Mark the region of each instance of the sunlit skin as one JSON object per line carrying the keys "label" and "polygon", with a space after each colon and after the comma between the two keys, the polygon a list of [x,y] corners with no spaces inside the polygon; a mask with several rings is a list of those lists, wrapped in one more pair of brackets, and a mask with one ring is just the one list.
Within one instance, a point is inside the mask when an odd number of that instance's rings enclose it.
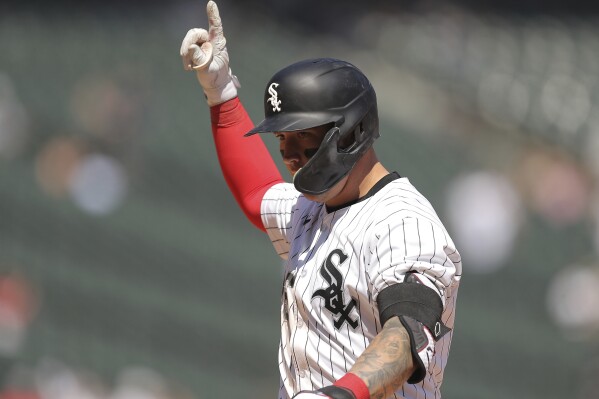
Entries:
{"label": "sunlit skin", "polygon": [[[374,151],[371,147],[360,159],[349,174],[325,193],[318,195],[305,194],[305,197],[313,201],[324,203],[328,206],[333,207],[347,203],[363,196],[373,187],[376,182],[389,173],[378,160]],[[313,153],[320,145],[329,128],[325,125],[295,132],[278,132],[274,134],[279,141],[279,147],[285,166],[292,176],[310,160],[305,150]]]}

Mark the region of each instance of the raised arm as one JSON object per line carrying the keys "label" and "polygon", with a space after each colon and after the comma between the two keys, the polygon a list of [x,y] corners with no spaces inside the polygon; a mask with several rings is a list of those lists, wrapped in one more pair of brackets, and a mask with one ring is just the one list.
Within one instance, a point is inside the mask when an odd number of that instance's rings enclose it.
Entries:
{"label": "raised arm", "polygon": [[254,125],[237,96],[237,90],[240,86],[238,80],[231,72],[222,23],[217,5],[212,1],[208,1],[207,8],[209,29],[196,28],[189,30],[182,42],[180,53],[185,70],[195,71],[210,108],[213,135],[221,168],[226,181],[238,204],[248,219],[258,228],[264,231],[260,213],[260,205],[265,192],[273,185],[283,181],[279,172],[267,149],[259,136],[243,137]]}

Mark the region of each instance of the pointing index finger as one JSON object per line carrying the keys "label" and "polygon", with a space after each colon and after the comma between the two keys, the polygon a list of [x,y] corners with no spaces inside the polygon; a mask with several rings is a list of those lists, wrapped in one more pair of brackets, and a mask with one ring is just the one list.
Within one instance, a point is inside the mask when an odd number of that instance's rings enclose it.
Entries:
{"label": "pointing index finger", "polygon": [[222,26],[222,22],[219,13],[218,7],[214,1],[210,0],[207,5],[207,12],[209,23],[209,28],[213,36],[217,36],[222,35],[223,30]]}

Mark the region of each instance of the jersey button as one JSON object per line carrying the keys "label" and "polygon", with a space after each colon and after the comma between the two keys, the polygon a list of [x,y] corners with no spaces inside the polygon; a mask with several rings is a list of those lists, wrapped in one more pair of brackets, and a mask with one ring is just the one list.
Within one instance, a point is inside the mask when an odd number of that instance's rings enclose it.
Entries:
{"label": "jersey button", "polygon": [[304,324],[302,320],[302,319],[299,319],[297,323],[297,327],[301,328],[301,326],[302,328]]}

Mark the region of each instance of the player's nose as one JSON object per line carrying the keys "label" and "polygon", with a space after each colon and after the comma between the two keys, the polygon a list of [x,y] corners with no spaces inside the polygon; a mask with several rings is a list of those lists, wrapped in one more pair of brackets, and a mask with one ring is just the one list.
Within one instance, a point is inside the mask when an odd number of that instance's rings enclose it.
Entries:
{"label": "player's nose", "polygon": [[281,154],[284,162],[299,162],[301,158],[301,149],[295,144],[293,140],[286,140],[283,144],[280,149]]}

